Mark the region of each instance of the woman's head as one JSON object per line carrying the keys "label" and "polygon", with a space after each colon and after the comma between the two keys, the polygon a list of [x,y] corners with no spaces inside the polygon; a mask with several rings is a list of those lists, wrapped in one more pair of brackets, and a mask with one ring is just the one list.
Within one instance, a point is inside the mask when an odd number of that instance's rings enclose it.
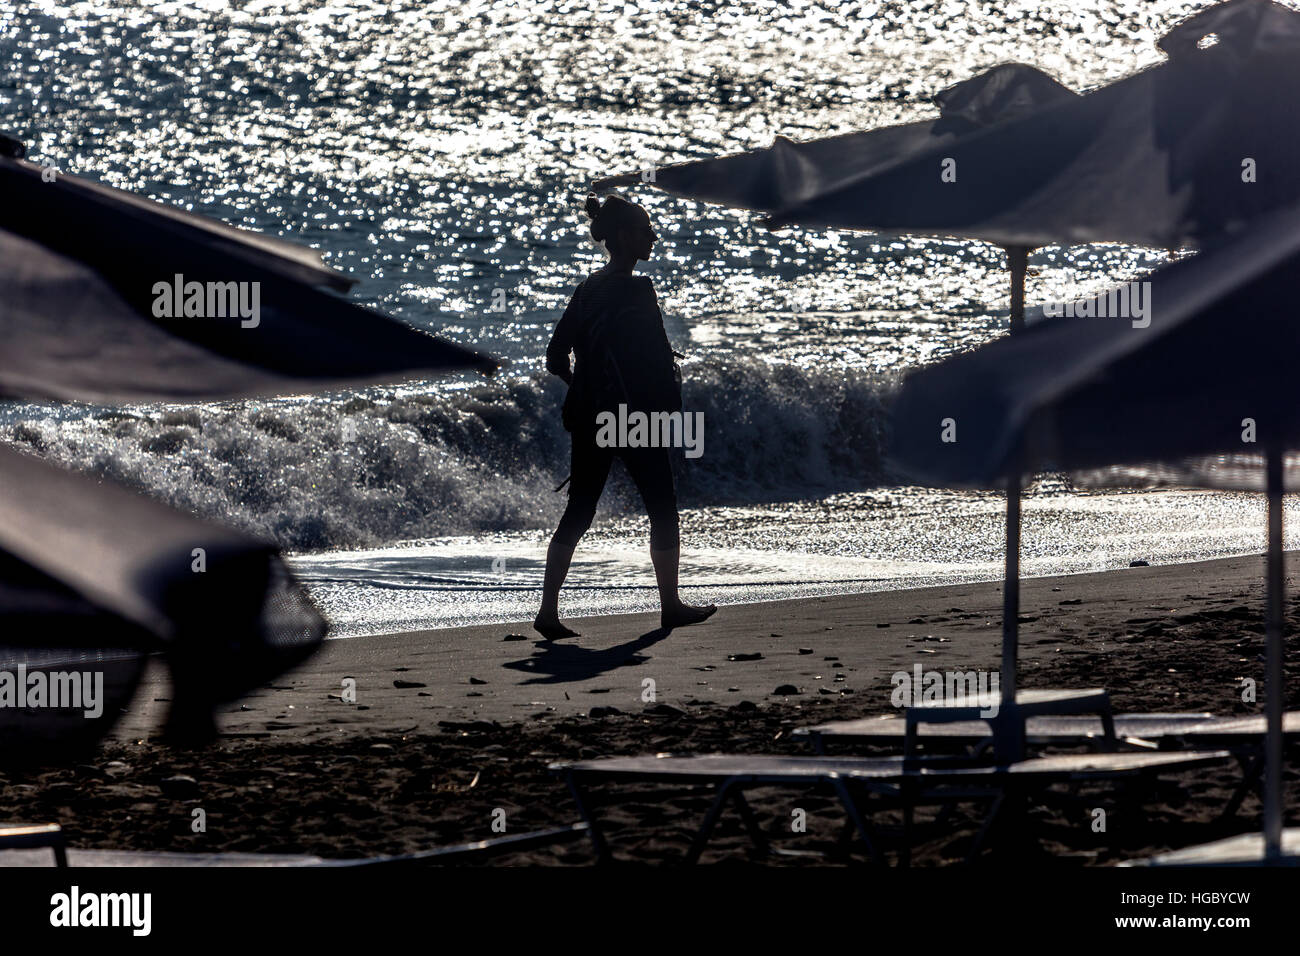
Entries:
{"label": "woman's head", "polygon": [[656,236],[647,213],[643,208],[616,195],[609,195],[602,204],[594,194],[589,194],[586,201],[586,211],[591,220],[590,232],[594,240],[603,243],[611,255],[644,260],[649,258]]}

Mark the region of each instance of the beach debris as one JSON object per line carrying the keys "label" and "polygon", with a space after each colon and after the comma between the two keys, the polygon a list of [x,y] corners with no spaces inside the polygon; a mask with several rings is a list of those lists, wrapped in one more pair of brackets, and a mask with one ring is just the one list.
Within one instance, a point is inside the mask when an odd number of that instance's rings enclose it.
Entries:
{"label": "beach debris", "polygon": [[508,634],[504,636],[503,641],[507,642],[514,641],[524,641],[528,639],[525,635],[517,634]]}
{"label": "beach debris", "polygon": [[889,628],[891,625],[888,623],[877,623],[876,628]]}
{"label": "beach debris", "polygon": [[160,783],[160,787],[165,795],[175,799],[184,799],[198,796],[199,790],[197,782],[193,777],[183,774],[177,774],[163,779]]}
{"label": "beach debris", "polygon": [[476,771],[474,776],[470,783],[464,788],[468,790],[475,788],[479,781],[481,775],[481,771]]}
{"label": "beach debris", "polygon": [[395,752],[395,748],[392,744],[384,743],[376,743],[369,746],[369,751],[376,754],[387,753],[391,753]]}
{"label": "beach debris", "polygon": [[780,696],[788,696],[800,694],[800,690],[794,685],[790,684],[783,684],[776,687],[772,694]]}
{"label": "beach debris", "polygon": [[393,682],[393,686],[398,689],[407,689],[424,688],[428,686],[427,684],[419,682],[396,679]]}
{"label": "beach debris", "polygon": [[659,703],[644,709],[643,713],[648,715],[668,717],[676,717],[685,716],[686,712],[683,710],[665,703]]}
{"label": "beach debris", "polygon": [[471,733],[493,732],[502,728],[496,722],[481,719],[466,722],[443,720],[438,722],[438,726],[444,730]]}
{"label": "beach debris", "polygon": [[1139,559],[1130,561],[1129,568],[1141,567],[1146,567],[1150,566],[1148,561]]}
{"label": "beach debris", "polygon": [[728,655],[727,660],[730,662],[736,662],[755,661],[763,659],[763,655],[759,652],[751,653],[737,653]]}
{"label": "beach debris", "polygon": [[589,717],[596,718],[619,715],[623,713],[619,709],[611,706],[598,706],[590,709],[588,713]]}
{"label": "beach debris", "polygon": [[1077,598],[1075,599],[1068,599],[1058,602],[1060,606],[1079,605],[1083,603],[1081,598]]}
{"label": "beach debris", "polygon": [[754,702],[747,700],[743,700],[727,708],[732,711],[743,712],[751,712],[757,710],[757,706]]}
{"label": "beach debris", "polygon": [[800,647],[797,652],[801,655],[809,655],[815,652],[814,651],[813,648],[808,648]]}
{"label": "beach debris", "polygon": [[483,696],[482,692],[472,691],[466,693],[466,697],[481,697]]}
{"label": "beach debris", "polygon": [[468,683],[472,685],[483,685],[487,683],[487,681],[472,676],[468,678]]}

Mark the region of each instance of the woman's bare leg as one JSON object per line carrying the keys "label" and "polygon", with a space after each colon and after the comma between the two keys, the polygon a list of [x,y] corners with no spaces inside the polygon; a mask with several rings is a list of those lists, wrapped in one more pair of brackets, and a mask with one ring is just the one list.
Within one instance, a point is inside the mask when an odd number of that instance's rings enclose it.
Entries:
{"label": "woman's bare leg", "polygon": [[661,603],[661,626],[670,629],[702,622],[716,612],[715,605],[695,606],[684,603],[678,593],[680,548],[657,550],[652,548],[650,553],[656,576]]}
{"label": "woman's bare leg", "polygon": [[534,622],[534,628],[545,637],[550,639],[581,636],[560,623],[558,611],[558,596],[568,572],[576,545],[561,539],[558,530],[548,548],[541,608]]}

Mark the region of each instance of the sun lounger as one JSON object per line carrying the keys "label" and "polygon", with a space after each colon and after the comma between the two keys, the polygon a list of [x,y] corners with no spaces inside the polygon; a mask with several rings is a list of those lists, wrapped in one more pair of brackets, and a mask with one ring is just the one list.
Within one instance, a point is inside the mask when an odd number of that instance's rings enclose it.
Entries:
{"label": "sun lounger", "polygon": [[698,861],[727,802],[734,803],[758,852],[767,853],[767,842],[743,794],[749,789],[771,786],[805,788],[821,785],[831,786],[866,850],[878,861],[883,861],[864,811],[866,796],[880,797],[882,806],[900,806],[904,813],[904,840],[899,862],[905,866],[908,859],[912,808],[924,802],[993,798],[993,806],[977,838],[974,854],[994,823],[1009,791],[1024,793],[1059,783],[1113,782],[1187,770],[1220,762],[1230,756],[1225,750],[1193,753],[1108,753],[1039,757],[1003,765],[975,764],[963,759],[886,757],[852,758],[725,755],[616,757],[551,765],[551,771],[564,777],[583,817],[599,859],[609,859],[608,847],[594,815],[589,786],[602,783],[648,783],[707,786],[713,788],[713,801],[688,851],[687,862]]}
{"label": "sun lounger", "polygon": [[[796,729],[793,735],[808,738],[818,753],[824,753],[828,743],[898,746],[904,742],[908,728],[907,722],[901,715],[838,721]],[[1105,726],[1100,716],[1035,716],[1026,720],[1026,739],[1029,744],[1038,746],[1087,744],[1105,746],[1108,739]],[[1210,713],[1115,714],[1113,721],[1115,743],[1129,741],[1149,741],[1195,728],[1213,719]],[[916,741],[928,748],[978,751],[991,744],[991,730],[986,719],[969,719],[945,723],[923,723],[915,728]]]}
{"label": "sun lounger", "polygon": [[52,850],[53,860],[57,866],[68,866],[63,830],[56,824],[27,825],[23,824],[0,825],[0,850],[33,851],[44,857],[44,849]]}
{"label": "sun lounger", "polygon": [[1027,722],[1034,717],[1096,715],[1101,722],[1107,739],[1115,741],[1111,703],[1106,689],[1094,688],[1078,690],[1046,689],[1021,690],[1015,693],[1013,700],[1006,702],[998,692],[990,692],[909,706],[903,714],[906,730],[903,743],[903,754],[910,756],[915,752],[920,728],[929,725],[984,720],[989,724],[994,752],[1000,761],[1019,761],[1025,757]]}
{"label": "sun lounger", "polygon": [[1300,866],[1300,827],[1283,829],[1280,857],[1267,860],[1265,853],[1264,835],[1260,833],[1248,833],[1201,845],[1173,851],[1142,859],[1122,862],[1116,865],[1125,867],[1214,866]]}
{"label": "sun lounger", "polygon": [[507,835],[496,838],[401,855],[339,860],[296,854],[224,853],[193,853],[64,849],[62,830],[56,825],[0,827],[0,867],[43,867],[53,865],[64,867],[351,867],[424,865],[475,862],[492,857],[563,842],[583,836],[588,831],[585,823],[578,823],[565,827]]}
{"label": "sun lounger", "polygon": [[[1115,740],[1111,742],[1100,717],[1030,717],[1026,723],[1026,741],[1033,746],[1068,746],[1085,744],[1107,749],[1159,748],[1222,749],[1232,752],[1242,767],[1242,781],[1222,811],[1221,818],[1233,817],[1250,791],[1260,783],[1263,764],[1262,746],[1266,730],[1266,717],[1213,717],[1208,714],[1183,713],[1119,714],[1113,718]],[[819,754],[824,754],[828,742],[862,745],[900,745],[907,737],[907,720],[893,716],[833,722],[795,730],[793,735],[810,739]],[[961,750],[977,755],[992,742],[991,731],[986,720],[968,720],[941,724],[923,724],[916,728],[914,740],[930,749]],[[1300,710],[1284,713],[1283,734],[1289,742],[1300,738]]]}

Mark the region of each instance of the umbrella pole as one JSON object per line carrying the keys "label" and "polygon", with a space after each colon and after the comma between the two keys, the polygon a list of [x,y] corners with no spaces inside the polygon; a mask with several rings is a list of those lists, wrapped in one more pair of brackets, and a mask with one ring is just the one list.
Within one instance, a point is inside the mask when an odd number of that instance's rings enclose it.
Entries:
{"label": "umbrella pole", "polygon": [[[1006,482],[1006,531],[1001,678],[1001,701],[1004,707],[1014,707],[1017,685],[1018,631],[1020,574],[1019,570],[1021,513],[1020,504],[1020,476],[1018,470],[1013,469]],[[1010,329],[1012,336],[1024,330],[1025,286],[1029,248],[1018,247],[1006,247],[1011,282],[1010,301]]]}
{"label": "umbrella pole", "polygon": [[1282,726],[1283,718],[1283,638],[1284,570],[1283,535],[1283,456],[1281,445],[1271,443],[1267,452],[1268,531],[1266,648],[1267,726],[1265,749],[1265,778],[1266,782],[1264,819],[1265,859],[1276,860],[1281,854],[1283,822],[1282,800],[1283,752]]}

